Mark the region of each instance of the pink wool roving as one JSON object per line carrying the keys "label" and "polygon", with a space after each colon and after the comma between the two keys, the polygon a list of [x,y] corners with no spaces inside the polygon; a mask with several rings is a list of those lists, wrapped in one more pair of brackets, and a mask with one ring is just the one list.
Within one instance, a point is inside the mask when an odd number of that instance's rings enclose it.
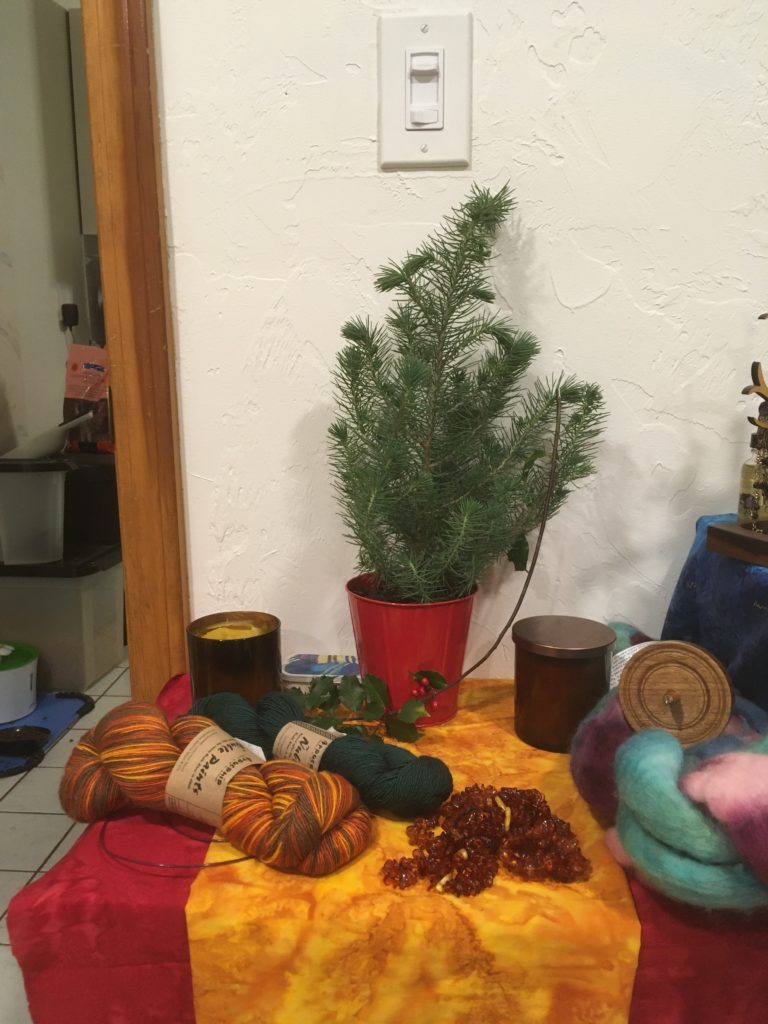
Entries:
{"label": "pink wool roving", "polygon": [[681,778],[680,789],[689,799],[705,806],[713,817],[725,826],[734,845],[754,873],[764,884],[768,884],[768,756],[768,739],[755,744],[749,751],[724,754],[705,762],[698,768]]}
{"label": "pink wool roving", "polygon": [[659,730],[632,731],[624,717],[615,691],[602,701],[580,726],[571,748],[571,771],[578,790],[608,831],[605,842],[618,862],[635,870],[650,885],[676,900],[713,909],[751,910],[768,906],[768,715],[761,709],[737,695],[732,718],[723,734],[685,750],[673,734]]}

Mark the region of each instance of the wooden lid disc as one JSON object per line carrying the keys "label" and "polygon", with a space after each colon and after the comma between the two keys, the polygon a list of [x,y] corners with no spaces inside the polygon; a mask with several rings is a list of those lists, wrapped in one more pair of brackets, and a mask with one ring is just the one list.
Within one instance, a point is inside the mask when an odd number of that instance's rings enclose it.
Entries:
{"label": "wooden lid disc", "polygon": [[722,664],[708,652],[695,645],[678,641],[662,641],[646,647],[629,660],[622,673],[619,685],[619,698],[626,720],[635,731],[656,728],[663,729],[675,735],[684,747],[719,736],[727,725],[732,712],[733,694],[729,678]]}

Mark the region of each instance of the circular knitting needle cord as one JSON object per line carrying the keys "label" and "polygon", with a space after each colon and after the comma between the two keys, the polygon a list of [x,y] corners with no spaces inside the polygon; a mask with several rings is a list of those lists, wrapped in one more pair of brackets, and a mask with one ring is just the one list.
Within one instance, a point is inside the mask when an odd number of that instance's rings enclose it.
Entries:
{"label": "circular knitting needle cord", "polygon": [[228,841],[222,837],[214,835],[205,837],[192,834],[191,832],[185,831],[176,823],[175,823],[167,817],[165,817],[164,823],[180,835],[193,841],[209,844],[214,843],[225,843]]}
{"label": "circular knitting needle cord", "polygon": [[[135,858],[119,853],[107,845],[106,838],[107,827],[110,823],[109,820],[103,820],[99,835],[99,845],[103,852],[109,857],[116,861],[139,866],[166,869],[178,869],[199,870],[218,867],[255,859],[250,854],[222,861],[207,863],[184,864],[167,862],[156,862]],[[220,843],[226,840],[213,840]],[[196,841],[204,842],[205,840],[200,839]]]}

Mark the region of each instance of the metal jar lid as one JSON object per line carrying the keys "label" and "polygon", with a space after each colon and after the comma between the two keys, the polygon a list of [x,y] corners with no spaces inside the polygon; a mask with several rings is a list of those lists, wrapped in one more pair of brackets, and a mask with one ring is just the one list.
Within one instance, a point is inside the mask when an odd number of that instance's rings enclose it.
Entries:
{"label": "metal jar lid", "polygon": [[512,631],[513,642],[522,649],[545,657],[571,659],[590,658],[607,652],[615,642],[616,636],[611,628],[597,621],[571,616],[544,615],[529,617],[514,624]]}

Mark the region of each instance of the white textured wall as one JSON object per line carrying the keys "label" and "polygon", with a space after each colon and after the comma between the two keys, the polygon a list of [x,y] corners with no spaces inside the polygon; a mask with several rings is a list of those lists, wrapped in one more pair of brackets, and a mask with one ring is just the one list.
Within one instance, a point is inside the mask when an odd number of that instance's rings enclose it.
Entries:
{"label": "white textured wall", "polygon": [[[352,648],[343,584],[353,568],[354,552],[342,539],[326,465],[325,432],[331,416],[329,379],[344,318],[384,308],[371,283],[377,265],[415,245],[475,180],[488,185],[513,182],[520,208],[502,242],[494,278],[503,303],[543,343],[537,371],[571,370],[602,383],[611,415],[597,473],[550,526],[525,613],[553,612],[627,618],[657,631],[698,514],[732,509],[748,430],[741,393],[752,358],[768,357],[766,326],[755,319],[768,305],[768,215],[766,162],[768,17],[763,0],[518,0],[477,0],[475,14],[473,167],[468,172],[380,173],[376,165],[376,10],[416,14],[417,4],[371,5],[352,0],[251,4],[236,0],[163,0],[158,14],[162,99],[179,356],[193,605],[196,615],[230,606],[273,610],[284,622],[284,652]],[[505,618],[523,579],[509,573],[490,582],[477,610],[469,654],[478,654]],[[509,645],[489,663],[489,675],[511,671]],[[465,10],[467,5],[447,0],[429,11]]]}

